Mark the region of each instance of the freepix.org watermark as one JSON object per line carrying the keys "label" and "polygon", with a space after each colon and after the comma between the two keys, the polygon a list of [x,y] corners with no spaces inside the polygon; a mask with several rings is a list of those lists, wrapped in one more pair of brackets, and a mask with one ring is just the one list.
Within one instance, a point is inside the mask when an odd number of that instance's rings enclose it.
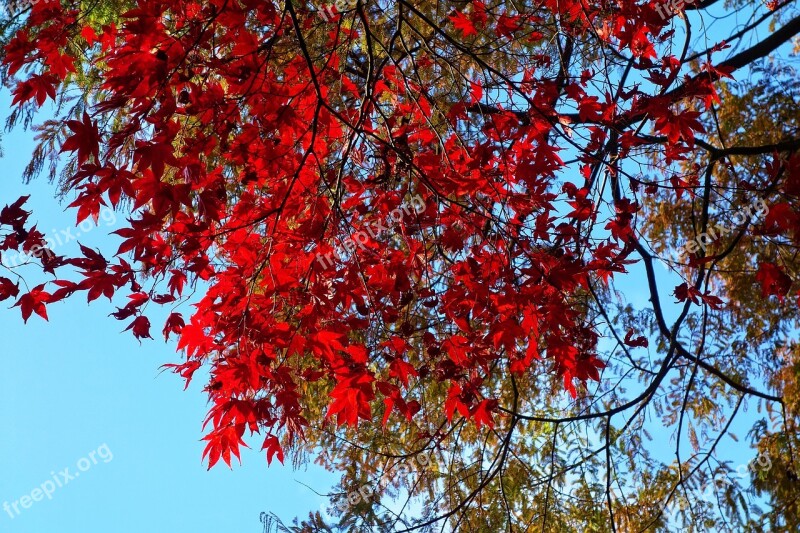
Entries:
{"label": "freepix.org watermark", "polygon": [[419,472],[427,469],[432,461],[432,451],[430,455],[423,452],[415,456],[416,468],[411,465],[404,463],[399,464],[396,468],[387,471],[374,483],[368,483],[356,490],[348,492],[346,496],[339,500],[335,507],[341,513],[347,512],[349,508],[356,505],[362,501],[367,501],[380,495],[391,482],[399,477],[407,475],[413,472]]}
{"label": "freepix.org watermark", "polygon": [[[367,223],[365,229],[352,234],[341,243],[341,248],[348,254],[353,252],[357,247],[364,250],[369,238],[375,239],[385,231],[388,230],[383,221],[375,221]],[[413,210],[417,214],[424,212],[427,206],[421,196],[417,195],[410,199],[410,204],[405,204],[395,209],[388,214],[387,223],[398,222],[406,216],[410,215]],[[334,250],[325,255],[318,253],[315,258],[325,269],[333,265],[333,258],[341,259],[341,254],[336,248]]]}
{"label": "freepix.org watermark", "polygon": [[338,15],[355,8],[357,6],[358,0],[337,0],[333,3],[328,5],[322,5],[318,11],[321,18],[326,21],[329,21],[333,19]]}
{"label": "freepix.org watermark", "polygon": [[77,461],[76,470],[65,468],[57,473],[53,471],[50,472],[50,478],[46,480],[26,494],[11,502],[4,501],[2,508],[8,515],[12,519],[20,515],[23,510],[31,508],[34,503],[41,501],[45,498],[51,500],[57,489],[62,488],[79,478],[81,474],[86,472],[101,462],[108,463],[113,459],[113,454],[106,443]]}
{"label": "freepix.org watermark", "polygon": [[[730,226],[723,223],[709,224],[706,232],[700,233],[694,238],[677,249],[672,255],[672,261],[676,262],[680,262],[684,260],[686,256],[690,256],[701,249],[705,252],[706,248],[713,243],[719,238],[733,233],[745,223],[755,223],[757,220],[765,218],[769,211],[769,207],[765,200],[757,198],[750,204],[738,210],[732,217]],[[667,268],[666,263],[663,267]]]}
{"label": "freepix.org watermark", "polygon": [[697,0],[666,0],[661,4],[657,3],[654,8],[663,20],[666,20],[667,18],[680,12],[687,6],[693,5]]}
{"label": "freepix.org watermark", "polygon": [[[711,479],[702,484],[699,491],[701,500],[713,504],[718,501],[715,493],[717,490],[721,491],[735,484],[731,481],[730,476],[718,471]],[[772,462],[769,453],[765,451],[762,454],[760,451],[756,458],[748,463],[741,464],[734,470],[742,482],[746,480],[750,472],[758,475],[759,472],[768,472],[772,467]],[[670,500],[668,504],[664,506],[662,511],[670,523],[677,523],[678,514],[691,508],[691,503],[686,500],[685,496],[678,491],[676,497]]]}
{"label": "freepix.org watermark", "polygon": [[6,252],[0,252],[0,265],[11,268],[26,264],[34,259],[40,259],[46,255],[52,255],[56,249],[72,241],[77,241],[81,236],[91,232],[94,228],[99,227],[101,219],[106,228],[116,224],[116,213],[111,209],[105,208],[100,211],[96,224],[91,217],[85,219],[75,227],[70,227],[59,230],[53,229],[44,238],[46,246],[34,245],[27,253],[14,250]]}
{"label": "freepix.org watermark", "polygon": [[8,16],[12,16],[29,8],[42,0],[6,0],[0,4],[0,14],[5,14]]}

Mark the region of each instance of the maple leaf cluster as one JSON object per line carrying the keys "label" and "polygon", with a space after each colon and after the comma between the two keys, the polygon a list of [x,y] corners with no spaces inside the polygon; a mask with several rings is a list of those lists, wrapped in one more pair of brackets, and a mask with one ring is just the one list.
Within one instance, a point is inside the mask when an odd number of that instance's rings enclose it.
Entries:
{"label": "maple leaf cluster", "polygon": [[[148,305],[173,307],[161,330],[165,339],[174,336],[186,360],[168,366],[189,382],[200,367],[209,367],[210,425],[205,453],[211,466],[238,456],[246,433],[262,433],[268,460],[284,458],[280,435],[301,436],[309,421],[301,384],[324,383],[329,396],[325,418],[353,426],[381,414],[384,425],[394,414],[410,422],[422,407],[418,389],[444,384],[448,392],[442,411],[451,420],[456,414],[491,427],[501,409],[489,382],[495,374],[553,373],[574,398],[588,380],[598,381],[605,364],[597,355],[598,332],[586,317],[585,302],[592,285],[625,270],[635,237],[632,225],[641,206],[633,198],[617,197],[601,238],[591,230],[602,216],[592,189],[609,141],[621,160],[644,139],[628,126],[645,116],[667,140],[665,160],[680,160],[702,130],[697,111],[676,108],[675,103],[688,98],[709,105],[717,99],[713,83],[725,70],[687,80],[679,91],[666,91],[678,74],[670,57],[658,63],[652,41],[665,27],[652,8],[623,1],[614,14],[576,0],[543,2],[544,8],[568,21],[575,38],[591,30],[631,53],[637,69],[649,75],[659,92],[654,96],[635,89],[617,99],[590,94],[588,69],[577,79],[555,81],[526,72],[515,97],[530,104],[527,113],[484,104],[488,91],[479,75],[465,81],[462,95],[450,90],[447,112],[440,112],[441,99],[421,80],[435,76],[446,61],[426,55],[369,65],[366,84],[350,66],[367,36],[354,28],[336,27],[290,2],[238,1],[139,0],[118,25],[81,26],[79,8],[50,0],[34,4],[28,21],[6,47],[4,61],[11,75],[26,73],[14,89],[14,105],[42,105],[67,83],[79,62],[68,43],[82,43],[98,76],[96,104],[65,124],[62,148],[76,168],[67,179],[79,222],[108,206],[131,209],[127,225],[114,232],[122,242],[112,258],[82,246],[80,257],[50,259],[47,268],[71,266],[79,280],[55,279],[23,293],[13,281],[0,277],[0,299],[15,298],[26,320],[33,312],[45,318],[47,305],[83,291],[89,301],[119,295],[128,301],[113,314],[137,339],[152,337]],[[540,39],[537,15],[490,11],[478,1],[469,10],[452,13],[450,39],[459,44],[487,32],[500,40]],[[42,238],[22,228],[27,216],[18,201],[2,212],[0,223],[10,227],[1,249],[31,246]],[[568,166],[559,154],[571,141],[564,124],[583,125],[578,172],[565,181],[556,178]],[[762,267],[758,275],[768,294],[785,292],[786,283],[775,265]],[[717,305],[715,297],[683,285],[677,298]],[[419,197],[426,208],[396,220],[388,214]],[[362,234],[361,245],[342,254],[332,252],[353,234]],[[647,340],[627,332],[625,344],[646,347]],[[559,112],[558,100],[569,102],[578,113]],[[376,235],[366,230],[378,222],[389,230]],[[336,259],[330,268],[315,259],[333,255]],[[619,170],[612,162],[603,171],[613,178]],[[191,301],[190,315],[176,306]]]}

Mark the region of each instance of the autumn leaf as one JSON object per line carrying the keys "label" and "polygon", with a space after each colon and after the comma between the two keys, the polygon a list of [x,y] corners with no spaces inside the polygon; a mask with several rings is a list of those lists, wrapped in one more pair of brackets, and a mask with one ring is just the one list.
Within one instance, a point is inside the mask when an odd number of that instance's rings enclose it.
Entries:
{"label": "autumn leaf", "polygon": [[764,297],[775,295],[782,299],[788,292],[792,284],[792,280],[779,266],[774,263],[768,262],[759,263],[759,267],[755,277],[760,284],[762,291]]}
{"label": "autumn leaf", "polygon": [[152,338],[149,331],[150,329],[150,321],[145,315],[141,315],[134,319],[131,323],[124,331],[132,330],[133,335],[140,340],[143,338]]}
{"label": "autumn leaf", "polygon": [[88,160],[89,155],[93,156],[95,160],[99,160],[99,151],[100,135],[96,123],[91,120],[88,113],[84,112],[82,121],[74,120],[69,120],[66,124],[73,134],[65,140],[61,147],[61,152],[70,151],[77,151],[77,159],[80,164]]}
{"label": "autumn leaf", "polygon": [[623,340],[626,345],[633,347],[648,347],[649,343],[647,338],[643,336],[639,336],[633,339],[634,332],[634,328],[629,328]]}
{"label": "autumn leaf", "polygon": [[5,277],[0,277],[0,302],[9,298],[16,297],[19,293],[19,285],[14,283],[9,279]]}
{"label": "autumn leaf", "polygon": [[272,435],[268,435],[265,439],[262,446],[262,450],[266,449],[267,451],[266,458],[269,466],[274,456],[276,456],[282,465],[284,461],[284,453],[279,441],[277,437]]}
{"label": "autumn leaf", "polygon": [[29,292],[22,295],[13,307],[20,307],[24,323],[29,319],[33,312],[46,320],[48,320],[45,304],[49,302],[51,295],[43,289],[46,285],[42,284],[35,287]]}
{"label": "autumn leaf", "polygon": [[461,12],[455,12],[448,17],[453,23],[454,27],[460,31],[464,37],[470,37],[468,36],[478,35],[478,32],[470,18]]}

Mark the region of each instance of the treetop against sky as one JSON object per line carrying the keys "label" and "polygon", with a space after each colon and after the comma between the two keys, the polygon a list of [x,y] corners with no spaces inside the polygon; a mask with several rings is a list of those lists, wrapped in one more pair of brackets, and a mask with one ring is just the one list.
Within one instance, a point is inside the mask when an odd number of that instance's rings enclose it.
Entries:
{"label": "treetop against sky", "polygon": [[[645,531],[679,526],[691,530],[797,527],[797,381],[800,358],[796,341],[800,174],[796,56],[800,17],[796,2],[697,2],[665,7],[659,2],[560,0],[529,2],[338,2],[333,6],[288,0],[41,0],[16,10],[1,23],[3,79],[13,94],[8,127],[36,127],[38,143],[23,179],[47,173],[80,224],[113,209],[115,246],[66,255],[51,245],[22,196],[0,209],[0,250],[25,254],[31,261],[0,267],[0,297],[27,320],[48,318],[47,309],[65,299],[110,300],[117,308],[113,314],[136,339],[177,338],[177,359],[164,365],[189,382],[203,368],[210,405],[204,426],[208,467],[240,457],[240,446],[260,445],[268,461],[316,462],[343,475],[330,496],[332,516],[313,513],[297,530],[370,527],[382,530]],[[385,473],[423,455],[430,466],[393,478]],[[771,467],[733,473],[756,457],[768,457]],[[392,481],[374,490],[358,491],[378,478]]]}

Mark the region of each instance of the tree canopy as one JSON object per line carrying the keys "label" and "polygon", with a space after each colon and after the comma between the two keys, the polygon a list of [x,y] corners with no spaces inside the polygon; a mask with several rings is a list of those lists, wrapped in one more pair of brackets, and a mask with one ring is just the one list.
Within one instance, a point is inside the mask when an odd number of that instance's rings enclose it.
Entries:
{"label": "tree canopy", "polygon": [[[144,340],[160,329],[165,339],[177,339],[178,359],[165,365],[189,383],[200,368],[208,372],[207,467],[240,457],[240,446],[261,446],[268,461],[316,462],[343,474],[328,510],[291,527],[265,518],[267,526],[302,531],[710,531],[793,531],[800,526],[797,473],[800,353],[797,341],[800,222],[800,80],[795,69],[800,19],[797,2],[588,0],[484,1],[338,0],[334,5],[286,0],[31,0],[10,5],[0,24],[2,79],[14,96],[7,127],[35,127],[39,141],[24,179],[46,172],[81,223],[110,207],[126,214],[115,249],[80,248],[80,256],[64,256],[36,226],[23,198],[9,200],[0,213],[0,250],[26,252],[26,264],[0,267],[0,299],[19,309],[25,321],[65,298],[110,299],[131,335]],[[150,320],[161,307],[167,319],[154,326]]]}

